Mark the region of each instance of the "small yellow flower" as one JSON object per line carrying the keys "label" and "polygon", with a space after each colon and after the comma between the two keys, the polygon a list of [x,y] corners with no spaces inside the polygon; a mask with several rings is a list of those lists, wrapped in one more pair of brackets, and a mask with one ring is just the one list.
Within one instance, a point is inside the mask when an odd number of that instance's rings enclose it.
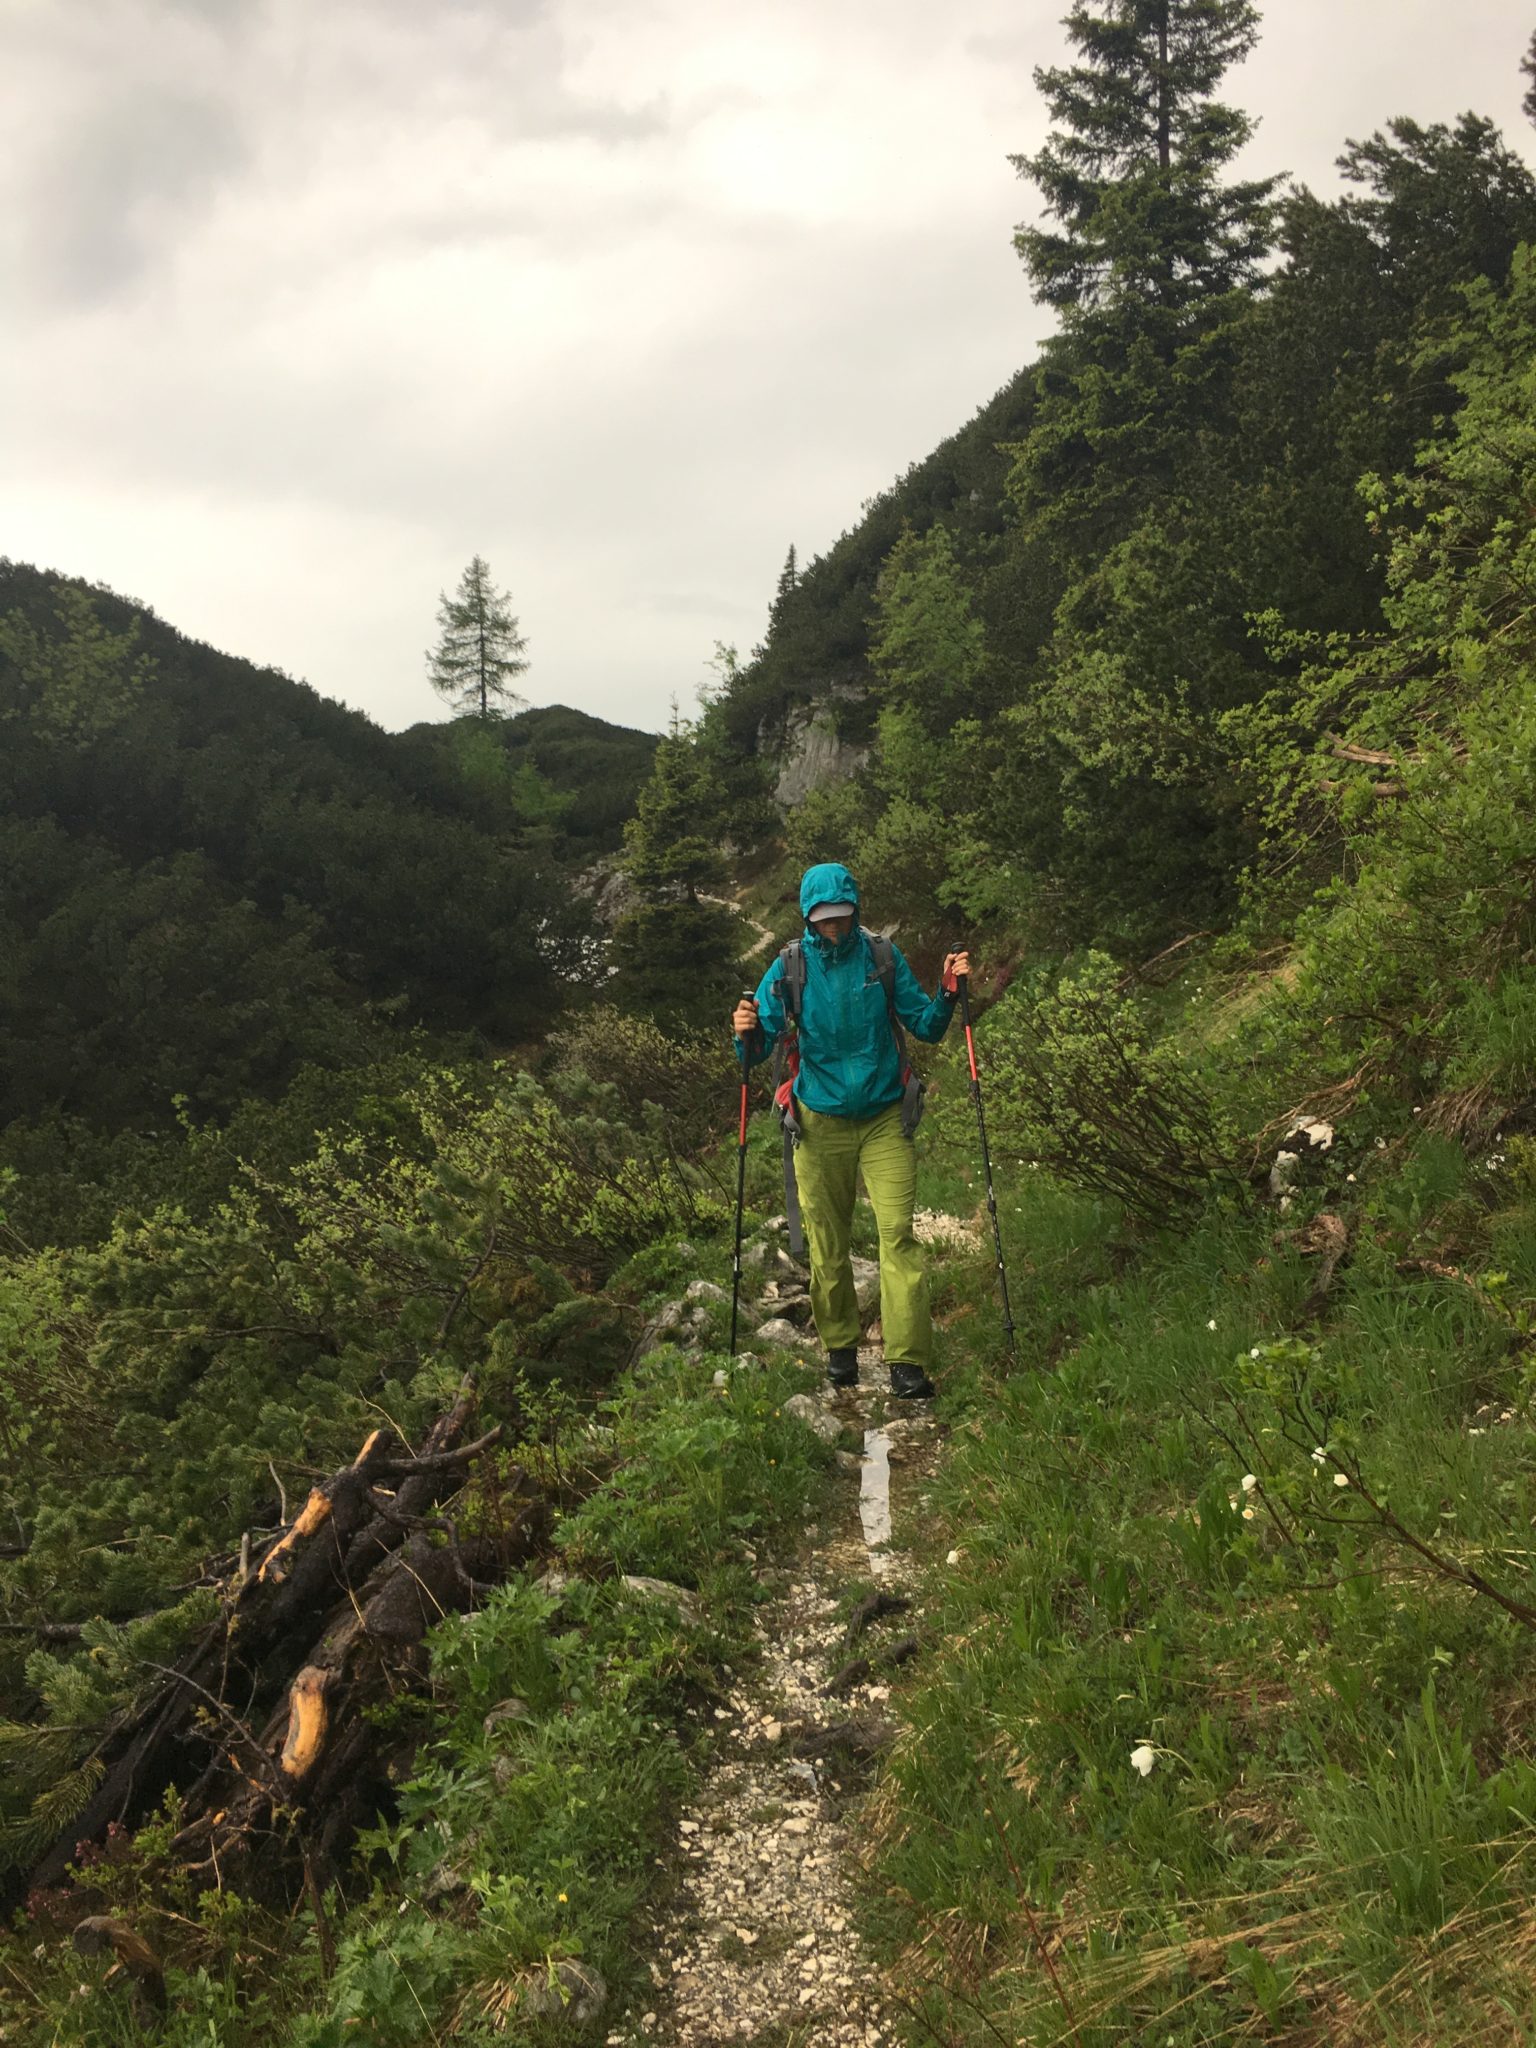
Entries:
{"label": "small yellow flower", "polygon": [[568,1894],[563,1891],[558,1894],[558,1903],[568,1903]]}

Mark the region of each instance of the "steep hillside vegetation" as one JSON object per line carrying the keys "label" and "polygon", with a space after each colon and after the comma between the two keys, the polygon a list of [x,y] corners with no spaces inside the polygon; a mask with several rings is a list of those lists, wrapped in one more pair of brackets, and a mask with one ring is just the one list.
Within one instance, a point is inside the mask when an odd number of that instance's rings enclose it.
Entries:
{"label": "steep hillside vegetation", "polygon": [[1241,288],[1220,275],[1166,316],[1129,285],[1070,309],[1060,340],[965,430],[873,505],[861,524],[778,595],[766,644],[728,690],[716,722],[736,747],[771,752],[792,709],[819,702],[846,731],[879,733],[877,756],[859,782],[812,799],[793,821],[795,855],[851,857],[891,915],[931,927],[955,913],[1037,947],[1105,941],[1134,953],[1229,919],[1261,843],[1270,764],[1252,749],[1254,707],[1305,717],[1305,673],[1319,645],[1383,633],[1384,549],[1362,481],[1409,473],[1462,403],[1460,376],[1505,287],[1516,246],[1536,232],[1536,180],[1485,121],[1469,115],[1452,129],[1401,122],[1346,153],[1347,197],[1328,204],[1301,189],[1281,202],[1273,229],[1279,268]]}
{"label": "steep hillside vegetation", "polygon": [[572,868],[614,844],[655,742],[558,706],[500,724],[433,725],[397,737],[293,680],[197,644],[125,600],[10,563],[0,565],[0,924],[8,963],[0,1005],[0,1126],[20,1117],[76,1117],[103,1127],[165,1122],[175,1095],[212,1110],[284,1084],[302,1063],[350,1064],[401,1022],[512,1039],[538,1028],[592,972],[586,919],[569,887]]}

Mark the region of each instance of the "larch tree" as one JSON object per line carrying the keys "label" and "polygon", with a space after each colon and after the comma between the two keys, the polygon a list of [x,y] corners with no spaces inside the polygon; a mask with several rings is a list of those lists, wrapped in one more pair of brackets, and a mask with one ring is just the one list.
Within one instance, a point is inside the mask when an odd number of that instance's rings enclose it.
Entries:
{"label": "larch tree", "polygon": [[441,592],[439,612],[440,640],[427,656],[431,683],[458,715],[491,720],[523,707],[525,701],[511,686],[527,669],[526,642],[510,606],[510,594],[495,589],[486,560],[476,555],[467,567],[454,597]]}

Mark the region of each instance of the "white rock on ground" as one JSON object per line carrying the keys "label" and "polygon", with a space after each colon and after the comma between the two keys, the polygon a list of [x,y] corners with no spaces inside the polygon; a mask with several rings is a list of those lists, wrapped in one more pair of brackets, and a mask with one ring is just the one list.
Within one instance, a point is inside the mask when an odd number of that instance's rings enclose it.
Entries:
{"label": "white rock on ground", "polygon": [[807,1345],[807,1334],[783,1318],[773,1318],[761,1324],[755,1333],[755,1341],[785,1348]]}

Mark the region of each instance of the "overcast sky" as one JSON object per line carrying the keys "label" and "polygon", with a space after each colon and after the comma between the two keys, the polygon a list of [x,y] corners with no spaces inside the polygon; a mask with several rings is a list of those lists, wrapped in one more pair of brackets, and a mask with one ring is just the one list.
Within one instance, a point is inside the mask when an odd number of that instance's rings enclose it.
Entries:
{"label": "overcast sky", "polygon": [[[194,636],[305,679],[395,728],[442,713],[423,672],[439,597],[478,550],[511,594],[533,657],[526,694],[634,725],[661,726],[674,693],[688,710],[717,640],[752,649],[789,542],[806,558],[829,547],[866,500],[960,425],[1032,354],[1048,323],[1031,302],[1009,235],[1035,203],[1005,157],[1038,146],[1045,126],[1030,71],[1061,56],[1060,0],[187,0],[0,0],[0,120],[8,187],[0,215],[0,553],[113,585]],[[1401,112],[1432,122],[1475,108],[1531,156],[1518,65],[1536,17],[1528,0],[1269,0],[1262,44],[1226,91],[1263,121],[1244,168],[1285,172],[1332,193],[1337,150]]]}

